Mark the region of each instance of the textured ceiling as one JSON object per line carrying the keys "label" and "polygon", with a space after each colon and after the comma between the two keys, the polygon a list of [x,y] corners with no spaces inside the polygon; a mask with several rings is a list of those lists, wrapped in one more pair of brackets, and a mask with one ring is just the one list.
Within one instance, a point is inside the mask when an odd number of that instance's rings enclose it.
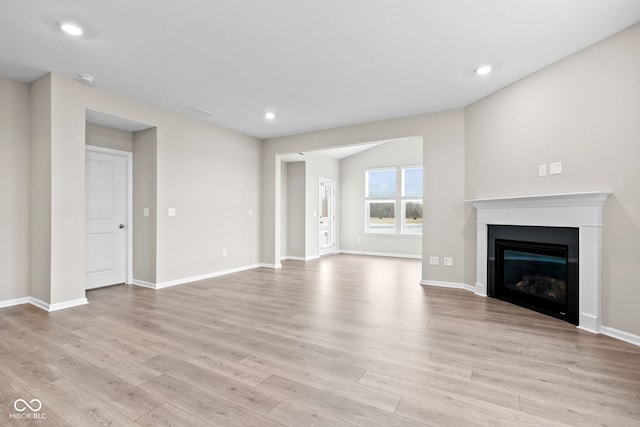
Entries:
{"label": "textured ceiling", "polygon": [[[209,121],[255,137],[265,138],[436,111],[464,106],[552,63],[640,21],[640,0],[629,0],[209,0],[160,1],[156,0],[0,0],[0,75],[29,82],[50,71],[75,78],[82,73],[94,75],[97,86],[176,111],[195,106],[216,114]],[[81,38],[68,37],[57,30],[58,21],[75,20],[87,30]],[[497,70],[488,76],[476,77],[472,71],[477,64],[491,62]],[[262,116],[269,109],[279,116],[271,123]]]}

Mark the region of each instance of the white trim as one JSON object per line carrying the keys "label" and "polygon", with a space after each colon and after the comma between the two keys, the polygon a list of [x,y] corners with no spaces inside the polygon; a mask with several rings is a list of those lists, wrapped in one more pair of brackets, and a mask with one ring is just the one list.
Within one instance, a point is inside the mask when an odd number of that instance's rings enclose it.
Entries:
{"label": "white trim", "polygon": [[476,289],[486,295],[487,287],[487,269],[488,225],[546,226],[553,227],[574,227],[579,229],[579,252],[580,256],[579,267],[579,328],[594,333],[600,333],[602,326],[602,303],[601,298],[602,272],[601,268],[602,234],[603,223],[602,218],[603,206],[611,192],[585,192],[583,193],[540,195],[477,200],[469,200],[477,210],[476,267]]}
{"label": "white trim", "polygon": [[156,284],[154,283],[144,281],[136,279],[132,279],[131,284],[132,285],[134,285],[148,288],[155,289],[156,289]]}
{"label": "white trim", "polygon": [[447,288],[462,289],[476,293],[475,292],[475,288],[473,285],[469,285],[464,283],[453,282],[439,281],[425,279],[420,281],[420,285],[427,286],[442,287]]}
{"label": "white trim", "polygon": [[335,253],[340,253],[356,255],[378,256],[385,257],[409,258],[412,259],[422,259],[422,255],[405,254],[391,253],[384,253],[374,252],[362,251],[344,250],[340,250]]}
{"label": "white trim", "polygon": [[88,302],[87,298],[78,298],[80,299],[71,300],[59,303],[51,304],[49,304],[49,308],[48,311],[51,312],[55,311],[74,307],[82,305],[88,304]]}
{"label": "white trim", "polygon": [[[323,183],[332,189],[332,198],[330,206],[331,210],[328,214],[333,219],[330,219],[331,223],[330,232],[331,236],[331,245],[325,246],[322,245],[322,227],[319,221],[317,221],[318,229],[317,233],[319,240],[319,247],[318,249],[319,255],[327,255],[336,253],[336,238],[337,208],[336,210],[337,190],[336,181],[327,178],[319,177],[318,184],[319,205],[318,208],[318,219],[320,218],[322,210],[322,196],[320,189]],[[310,259],[308,256],[306,260]]]}
{"label": "white trim", "polygon": [[257,267],[260,268],[265,268],[278,269],[282,268],[282,265],[279,261],[277,264],[263,263],[258,264]]}
{"label": "white trim", "polygon": [[320,255],[313,255],[308,257],[288,256],[281,258],[281,260],[285,260],[304,261],[308,261],[318,259],[320,258]]}
{"label": "white trim", "polygon": [[253,269],[257,268],[261,266],[260,264],[253,264],[255,265],[250,265],[214,272],[196,276],[173,280],[165,282],[155,283],[155,289],[160,289],[184,284],[208,279],[229,274]]}
{"label": "white trim", "polygon": [[623,331],[610,327],[606,326],[602,326],[600,332],[605,335],[640,347],[640,335],[636,335],[628,332]]}
{"label": "white trim", "polygon": [[88,304],[87,298],[82,298],[51,304],[45,302],[39,299],[33,297],[29,297],[29,303],[45,311],[50,312],[56,311],[60,310]]}
{"label": "white trim", "polygon": [[132,152],[122,150],[118,150],[90,145],[85,145],[85,151],[99,152],[124,157],[125,161],[126,186],[127,192],[125,196],[126,202],[126,214],[127,222],[125,230],[126,235],[125,262],[125,275],[126,283],[131,283],[133,280],[133,171]]}
{"label": "white trim", "polygon": [[47,303],[39,299],[33,297],[29,297],[29,303],[43,310],[48,312],[49,310],[49,303]]}
{"label": "white trim", "polygon": [[0,301],[0,308],[12,307],[13,306],[25,304],[30,303],[30,297],[22,297],[24,298],[20,298],[7,300]]}

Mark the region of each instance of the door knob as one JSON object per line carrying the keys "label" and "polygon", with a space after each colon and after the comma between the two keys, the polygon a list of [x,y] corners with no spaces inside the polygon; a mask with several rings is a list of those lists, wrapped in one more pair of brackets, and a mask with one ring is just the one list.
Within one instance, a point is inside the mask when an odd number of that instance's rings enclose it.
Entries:
{"label": "door knob", "polygon": [[125,227],[125,225],[124,224],[120,224],[118,228],[120,229],[124,229]]}

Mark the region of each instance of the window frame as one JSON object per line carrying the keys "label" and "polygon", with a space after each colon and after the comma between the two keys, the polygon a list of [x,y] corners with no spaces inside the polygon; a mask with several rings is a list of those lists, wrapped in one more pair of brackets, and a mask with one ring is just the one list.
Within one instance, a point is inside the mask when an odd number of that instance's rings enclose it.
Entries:
{"label": "window frame", "polygon": [[[397,234],[397,220],[398,208],[397,204],[398,190],[398,172],[397,167],[381,167],[379,168],[369,168],[365,169],[365,199],[364,212],[365,216],[364,229],[365,234],[378,235],[393,235]],[[393,231],[371,231],[369,220],[370,220],[370,205],[373,203],[393,203],[394,207],[394,224]],[[382,196],[371,197],[369,193],[369,172],[381,172],[383,171],[393,171],[395,175],[394,179],[395,185],[394,195],[386,197]]]}
{"label": "window frame", "polygon": [[[411,232],[407,232],[406,221],[406,203],[419,203],[423,206],[424,189],[423,180],[422,184],[423,190],[421,196],[406,196],[405,176],[407,170],[414,169],[422,169],[423,177],[424,179],[424,169],[422,165],[415,165],[411,166],[405,166],[399,167],[401,176],[401,193],[400,200],[401,208],[400,223],[401,235],[410,235],[421,236],[423,232],[422,229],[423,222],[422,221],[419,233]],[[423,221],[423,216],[421,218]]]}
{"label": "window frame", "polygon": [[[422,169],[424,174],[424,169],[423,165],[405,165],[403,166],[397,166],[366,168],[364,170],[364,197],[364,232],[366,235],[387,236],[414,236],[421,237],[423,233],[422,227],[419,233],[411,232],[407,232],[406,221],[406,204],[411,202],[423,204],[424,193],[421,197],[415,196],[405,196],[405,171],[411,169]],[[387,197],[376,196],[372,198],[369,193],[369,173],[377,171],[395,171],[395,195]],[[392,203],[394,206],[394,227],[386,231],[371,231],[370,224],[370,207],[372,203]]]}

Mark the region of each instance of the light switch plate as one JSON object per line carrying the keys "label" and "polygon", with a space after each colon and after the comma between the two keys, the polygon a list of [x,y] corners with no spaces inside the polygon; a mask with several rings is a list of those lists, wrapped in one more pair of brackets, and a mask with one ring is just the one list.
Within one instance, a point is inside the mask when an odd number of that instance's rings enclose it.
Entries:
{"label": "light switch plate", "polygon": [[547,175],[547,169],[546,164],[542,164],[538,166],[538,175],[539,177],[543,177]]}
{"label": "light switch plate", "polygon": [[143,208],[143,215],[144,217],[148,217],[149,215],[149,208]]}
{"label": "light switch plate", "polygon": [[439,263],[439,258],[435,256],[431,256],[429,259],[430,261],[430,265],[438,265]]}
{"label": "light switch plate", "polygon": [[168,208],[168,216],[176,216],[176,208]]}

